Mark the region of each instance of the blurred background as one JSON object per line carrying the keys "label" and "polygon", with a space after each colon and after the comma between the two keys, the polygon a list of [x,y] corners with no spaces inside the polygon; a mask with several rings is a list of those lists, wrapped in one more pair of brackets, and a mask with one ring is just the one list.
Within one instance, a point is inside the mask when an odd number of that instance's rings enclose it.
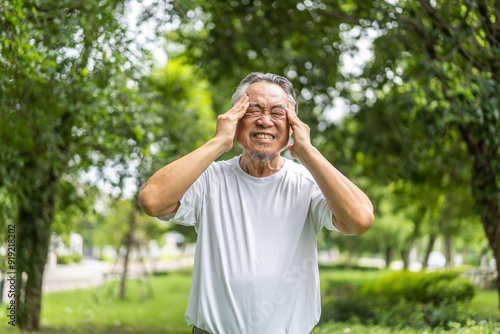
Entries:
{"label": "blurred background", "polygon": [[[238,82],[252,71],[272,72],[291,79],[299,101],[299,117],[310,126],[313,143],[337,168],[367,193],[375,206],[374,226],[361,237],[350,237],[324,230],[318,239],[323,307],[322,319],[313,333],[499,333],[500,206],[500,6],[496,0],[267,1],[125,0],[1,0],[0,7],[0,267],[3,316],[0,331],[39,330],[49,333],[191,333],[183,317],[187,303],[196,238],[195,230],[161,222],[142,213],[136,201],[141,185],[158,169],[197,148],[214,135],[216,116],[230,109],[230,98]],[[219,159],[228,159],[240,153],[236,145]],[[15,319],[9,318],[11,301],[16,305]],[[7,280],[15,272],[15,285]]]}

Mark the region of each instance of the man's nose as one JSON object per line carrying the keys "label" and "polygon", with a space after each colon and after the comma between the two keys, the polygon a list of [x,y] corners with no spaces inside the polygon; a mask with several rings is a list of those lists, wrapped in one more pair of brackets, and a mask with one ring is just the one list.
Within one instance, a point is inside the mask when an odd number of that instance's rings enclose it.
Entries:
{"label": "man's nose", "polygon": [[258,124],[264,127],[270,127],[274,125],[274,124],[271,118],[271,115],[266,113],[263,113],[258,120],[257,123]]}

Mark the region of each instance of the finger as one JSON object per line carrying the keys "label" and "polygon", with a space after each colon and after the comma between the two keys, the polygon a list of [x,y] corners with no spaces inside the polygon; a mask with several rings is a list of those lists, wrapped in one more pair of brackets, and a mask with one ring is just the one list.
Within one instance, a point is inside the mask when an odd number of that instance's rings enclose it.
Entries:
{"label": "finger", "polygon": [[241,112],[245,113],[248,107],[249,103],[249,99],[248,95],[244,94],[235,104],[230,110],[231,111],[237,114],[240,114]]}
{"label": "finger", "polygon": [[246,94],[245,94],[235,103],[234,107],[238,108],[245,104],[249,99],[248,95]]}
{"label": "finger", "polygon": [[242,105],[239,109],[236,114],[238,118],[239,119],[240,119],[245,115],[247,110],[249,106],[249,102],[248,101]]}
{"label": "finger", "polygon": [[242,101],[247,100],[249,97],[245,92],[236,103],[242,103]]}
{"label": "finger", "polygon": [[293,107],[290,102],[289,104],[288,102],[286,110],[288,119],[291,125],[294,125],[301,121],[300,120],[297,116]]}

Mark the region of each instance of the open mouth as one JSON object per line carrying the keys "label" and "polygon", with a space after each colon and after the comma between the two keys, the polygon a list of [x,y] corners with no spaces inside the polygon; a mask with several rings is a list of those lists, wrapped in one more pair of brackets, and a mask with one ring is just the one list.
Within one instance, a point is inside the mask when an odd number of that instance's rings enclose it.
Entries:
{"label": "open mouth", "polygon": [[271,134],[267,133],[256,133],[252,136],[255,138],[260,139],[266,139],[271,140],[275,138],[275,136]]}

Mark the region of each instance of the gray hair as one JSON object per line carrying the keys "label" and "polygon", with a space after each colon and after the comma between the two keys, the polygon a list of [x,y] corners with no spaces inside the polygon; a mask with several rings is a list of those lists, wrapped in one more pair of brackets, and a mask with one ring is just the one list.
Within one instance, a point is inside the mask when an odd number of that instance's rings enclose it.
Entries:
{"label": "gray hair", "polygon": [[232,97],[232,105],[234,105],[246,92],[249,86],[254,83],[262,81],[265,81],[279,85],[288,95],[288,100],[292,105],[294,109],[296,114],[298,113],[298,102],[296,96],[294,92],[292,83],[286,78],[272,73],[252,72],[243,79],[237,87]]}

